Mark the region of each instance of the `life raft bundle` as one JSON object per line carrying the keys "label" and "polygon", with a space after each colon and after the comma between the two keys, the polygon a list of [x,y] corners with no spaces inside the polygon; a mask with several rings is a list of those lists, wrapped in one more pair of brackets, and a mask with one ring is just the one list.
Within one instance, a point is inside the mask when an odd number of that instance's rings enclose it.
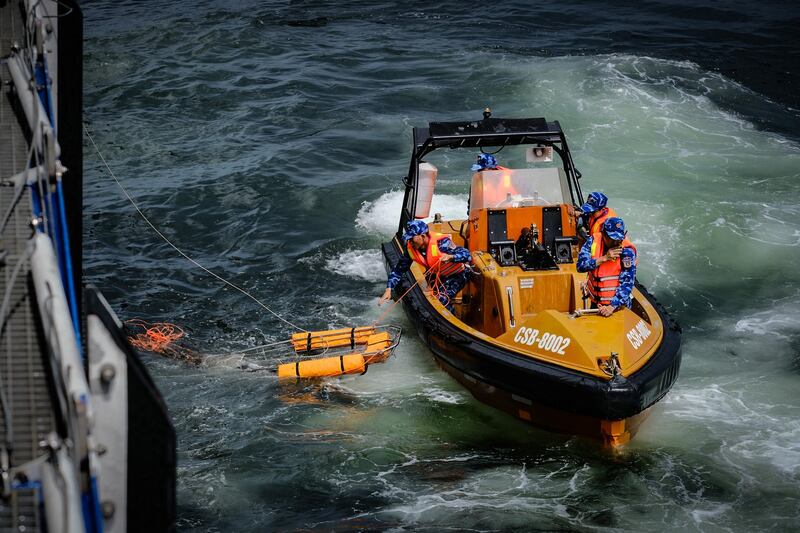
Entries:
{"label": "life raft bundle", "polygon": [[383,362],[391,356],[401,337],[401,327],[385,325],[347,328],[331,330],[296,333],[292,335],[290,342],[295,354],[294,360],[277,365],[278,379],[331,377],[349,374],[364,374],[370,364]]}
{"label": "life raft bundle", "polygon": [[378,325],[296,333],[288,339],[229,353],[202,354],[180,343],[184,336],[184,331],[178,326],[168,323],[150,323],[140,319],[130,319],[126,324],[131,344],[137,349],[196,364],[204,364],[217,357],[235,358],[241,368],[251,371],[274,370],[279,378],[313,378],[332,377],[349,374],[364,374],[370,364],[385,362],[399,344],[401,333],[401,327],[389,325]]}

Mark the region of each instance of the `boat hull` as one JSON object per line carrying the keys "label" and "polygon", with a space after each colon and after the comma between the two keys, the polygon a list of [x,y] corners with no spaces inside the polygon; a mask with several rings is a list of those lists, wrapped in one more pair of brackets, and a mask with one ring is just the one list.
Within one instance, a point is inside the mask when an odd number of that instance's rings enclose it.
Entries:
{"label": "boat hull", "polygon": [[[457,327],[435,309],[420,287],[416,286],[403,298],[403,307],[424,343],[429,347],[440,366],[475,395],[477,399],[542,428],[558,432],[592,436],[612,445],[627,442],[648,413],[648,409],[667,393],[677,378],[681,360],[681,329],[642,285],[637,287],[656,309],[665,327],[661,344],[643,367],[627,377],[619,376],[611,380],[599,378],[510,351]],[[394,240],[382,246],[386,268],[391,269],[399,260],[401,252]],[[401,295],[415,283],[413,276],[407,272],[397,289]]]}

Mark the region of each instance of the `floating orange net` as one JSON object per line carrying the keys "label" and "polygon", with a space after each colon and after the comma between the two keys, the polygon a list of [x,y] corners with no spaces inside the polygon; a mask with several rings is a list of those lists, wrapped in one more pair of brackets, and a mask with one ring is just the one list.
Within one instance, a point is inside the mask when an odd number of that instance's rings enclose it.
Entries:
{"label": "floating orange net", "polygon": [[179,326],[169,323],[156,323],[152,324],[139,319],[132,319],[125,322],[129,328],[140,328],[142,331],[131,336],[129,339],[132,345],[137,348],[146,351],[159,353],[171,345],[170,344],[184,336],[184,332]]}
{"label": "floating orange net", "polygon": [[188,348],[181,346],[175,342],[184,336],[184,330],[177,325],[165,322],[151,323],[138,318],[127,320],[125,324],[129,332],[128,340],[135,349],[164,355],[173,358],[194,362],[200,362],[200,354]]}

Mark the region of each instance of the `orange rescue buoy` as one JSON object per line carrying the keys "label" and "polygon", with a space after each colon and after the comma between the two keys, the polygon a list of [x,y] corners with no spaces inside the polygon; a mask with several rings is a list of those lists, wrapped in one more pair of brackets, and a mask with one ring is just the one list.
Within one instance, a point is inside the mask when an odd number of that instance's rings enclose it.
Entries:
{"label": "orange rescue buoy", "polygon": [[278,366],[277,372],[278,378],[301,378],[328,377],[349,374],[365,373],[367,367],[365,363],[364,356],[360,354],[349,354],[340,356],[282,364]]}

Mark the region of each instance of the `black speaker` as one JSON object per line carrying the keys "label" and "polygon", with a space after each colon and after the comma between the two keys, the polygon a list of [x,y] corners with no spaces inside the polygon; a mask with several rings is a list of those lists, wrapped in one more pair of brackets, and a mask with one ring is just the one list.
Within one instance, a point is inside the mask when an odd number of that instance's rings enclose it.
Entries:
{"label": "black speaker", "polygon": [[514,241],[497,241],[492,244],[490,248],[490,252],[493,258],[502,266],[511,266],[517,263],[516,250]]}
{"label": "black speaker", "polygon": [[572,255],[572,247],[573,237],[557,237],[554,239],[555,257],[556,263],[569,263],[573,262]]}

